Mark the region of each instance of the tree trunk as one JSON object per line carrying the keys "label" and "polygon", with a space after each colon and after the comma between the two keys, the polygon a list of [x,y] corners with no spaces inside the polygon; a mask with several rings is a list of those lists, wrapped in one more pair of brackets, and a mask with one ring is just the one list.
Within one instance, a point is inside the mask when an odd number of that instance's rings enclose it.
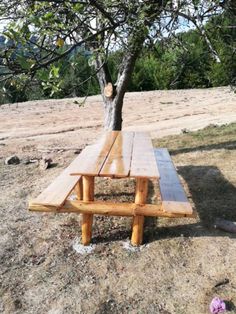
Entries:
{"label": "tree trunk", "polygon": [[214,49],[210,40],[205,30],[203,25],[199,23],[197,23],[195,24],[198,30],[205,41],[205,42],[207,45],[213,58],[217,63],[221,63],[221,60],[218,54],[215,49]]}
{"label": "tree trunk", "polygon": [[124,96],[128,86],[134,67],[137,57],[141,50],[143,43],[145,39],[145,34],[142,27],[140,29],[138,28],[130,38],[126,48],[123,53],[124,53],[122,61],[119,67],[119,72],[117,76],[117,81],[113,84],[110,72],[108,66],[107,59],[104,60],[104,56],[98,54],[95,60],[95,66],[97,70],[97,75],[103,99],[104,105],[105,114],[104,125],[105,130],[122,130],[122,111]]}
{"label": "tree trunk", "polygon": [[[112,82],[111,76],[108,68],[107,64],[102,61],[98,56],[96,60],[96,68],[100,70],[97,72],[97,76],[99,83],[104,105],[104,129],[107,130],[121,130],[122,126],[122,114],[123,98],[117,97],[116,93],[116,89]],[[105,89],[108,85],[109,84],[112,90],[110,95],[106,95]]]}
{"label": "tree trunk", "polygon": [[104,126],[105,130],[121,130],[122,128],[122,115],[123,99],[117,97],[113,98],[110,99],[110,98],[103,97],[104,103],[105,117],[104,122]]}
{"label": "tree trunk", "polygon": [[[97,75],[103,99],[104,105],[105,114],[104,125],[105,130],[122,130],[122,111],[124,96],[127,89],[130,78],[131,77],[135,62],[139,53],[137,52],[134,53],[128,53],[124,56],[117,79],[117,83],[113,84],[112,83],[111,77],[106,63],[102,64],[101,60],[97,58],[96,63],[96,67],[99,68]],[[105,88],[109,85],[108,91],[112,93],[107,96]]]}

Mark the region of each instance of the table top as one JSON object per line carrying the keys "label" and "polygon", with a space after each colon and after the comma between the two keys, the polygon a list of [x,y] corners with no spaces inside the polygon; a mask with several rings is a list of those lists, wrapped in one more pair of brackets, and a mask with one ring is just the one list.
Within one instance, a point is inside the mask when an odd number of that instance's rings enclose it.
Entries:
{"label": "table top", "polygon": [[105,133],[99,140],[97,143],[86,147],[76,159],[75,159],[70,168],[70,174],[73,175],[99,176],[104,177],[123,178],[127,177],[142,178],[159,178],[159,173],[157,167],[151,139],[148,133],[144,132],[135,132],[113,131]]}

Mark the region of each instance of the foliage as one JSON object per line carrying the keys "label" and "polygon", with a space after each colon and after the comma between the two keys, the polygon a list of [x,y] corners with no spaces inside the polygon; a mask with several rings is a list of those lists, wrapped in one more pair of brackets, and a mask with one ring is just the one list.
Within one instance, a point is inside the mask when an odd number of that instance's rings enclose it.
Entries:
{"label": "foliage", "polygon": [[[6,38],[4,45],[0,40],[0,75],[8,79],[0,84],[3,92],[1,96],[0,103],[8,101],[13,102],[36,98],[83,96],[99,93],[101,86],[101,74],[99,84],[96,76],[106,66],[103,77],[107,81],[111,81],[115,84],[119,83],[119,78],[127,63],[127,55],[135,55],[134,61],[130,63],[129,75],[132,73],[132,79],[127,80],[129,83],[122,92],[127,88],[131,91],[178,88],[192,88],[218,86],[231,84],[235,80],[236,64],[235,42],[236,36],[235,17],[234,3],[229,1],[225,10],[219,9],[220,1],[205,2],[201,1],[194,2],[188,1],[180,7],[175,8],[171,5],[172,1],[148,2],[118,1],[86,1],[79,3],[72,1],[24,1],[20,4],[14,1],[10,4],[3,0],[0,17],[6,15],[11,16],[11,21],[4,33]],[[197,13],[203,11],[203,4],[208,7],[209,17],[205,27],[205,32],[210,45],[199,30],[199,23],[196,19]],[[175,32],[184,19],[197,26],[187,32]],[[214,57],[215,50],[221,60],[220,64]],[[170,21],[164,18],[169,14],[173,17]],[[186,12],[189,7],[192,14]],[[144,49],[140,53],[144,41]],[[134,67],[138,53],[139,57]],[[214,13],[212,18],[210,13]]]}
{"label": "foliage", "polygon": [[[145,90],[185,88],[196,88],[213,87],[234,84],[236,79],[236,55],[235,51],[236,33],[236,28],[231,27],[235,22],[235,16],[227,14],[222,14],[221,16],[212,18],[205,26],[211,35],[211,39],[222,61],[218,64],[212,57],[207,45],[196,30],[191,30],[178,34],[177,38],[173,38],[164,44],[164,49],[162,43],[157,44],[154,50],[146,50],[136,64],[133,75],[132,82],[129,89],[138,91]],[[214,27],[214,32],[209,31]]]}

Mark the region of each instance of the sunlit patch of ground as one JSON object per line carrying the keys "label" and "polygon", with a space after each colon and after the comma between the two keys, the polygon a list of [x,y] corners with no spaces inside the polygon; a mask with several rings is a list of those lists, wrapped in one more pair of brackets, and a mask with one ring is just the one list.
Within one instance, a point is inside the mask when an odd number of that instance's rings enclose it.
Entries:
{"label": "sunlit patch of ground", "polygon": [[[21,158],[40,156],[41,152],[26,139],[18,139],[17,151],[8,141],[0,154],[0,211],[1,215],[0,234],[0,313],[97,313],[120,313],[202,314],[209,313],[208,306],[213,296],[218,296],[226,300],[231,313],[235,313],[236,297],[236,242],[235,235],[214,229],[214,218],[218,217],[236,221],[236,123],[219,127],[210,127],[200,131],[154,139],[155,147],[168,147],[191,202],[199,214],[196,219],[161,219],[147,218],[145,223],[144,244],[140,250],[130,250],[129,243],[132,219],[119,217],[96,217],[94,222],[93,237],[93,250],[82,254],[76,251],[74,247],[81,235],[79,215],[73,214],[42,214],[27,212],[27,201],[45,188],[75,157],[73,150],[58,151],[52,152],[52,157],[57,166],[41,172],[36,164],[21,164],[14,166],[6,166],[3,162],[5,157],[14,150]],[[94,194],[97,199],[132,201],[134,197],[135,182],[124,180],[109,180],[101,179]],[[154,202],[158,197],[158,186],[154,181],[149,183],[149,201]],[[67,139],[68,134],[63,134],[63,144],[69,146]],[[58,138],[53,145],[58,146],[59,142]]]}

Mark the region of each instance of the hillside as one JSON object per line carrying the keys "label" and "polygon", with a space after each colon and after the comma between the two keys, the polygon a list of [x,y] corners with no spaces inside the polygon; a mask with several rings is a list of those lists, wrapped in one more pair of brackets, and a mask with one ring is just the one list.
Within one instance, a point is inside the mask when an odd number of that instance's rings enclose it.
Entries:
{"label": "hillside", "polygon": [[[79,99],[52,100],[22,103],[15,105],[0,106],[0,219],[0,313],[45,314],[89,313],[96,314],[112,313],[185,314],[207,314],[210,302],[215,295],[225,299],[230,313],[236,313],[236,248],[235,235],[214,229],[214,218],[219,217],[236,221],[236,172],[235,168],[236,152],[236,123],[236,101],[236,96],[227,87],[204,90],[159,91],[127,94],[124,107],[124,130],[150,130],[155,147],[167,147],[170,151],[188,196],[198,214],[197,218],[189,219],[146,219],[144,238],[145,244],[134,251],[129,245],[131,218],[96,217],[94,225],[93,238],[94,250],[89,254],[79,254],[72,248],[81,235],[79,216],[75,214],[43,214],[28,212],[26,203],[51,182],[75,157],[79,150],[96,139],[102,131],[102,118],[103,114],[100,96],[89,97],[84,107],[78,107]],[[96,197],[116,198],[125,201],[133,199],[134,183],[121,180],[101,180],[96,190]],[[37,163],[28,163],[28,159],[36,159],[45,154],[50,154],[55,166],[46,170],[40,170]],[[4,159],[11,154],[17,154],[22,162],[17,165],[4,165]],[[156,195],[156,182],[150,182],[150,200]]]}

